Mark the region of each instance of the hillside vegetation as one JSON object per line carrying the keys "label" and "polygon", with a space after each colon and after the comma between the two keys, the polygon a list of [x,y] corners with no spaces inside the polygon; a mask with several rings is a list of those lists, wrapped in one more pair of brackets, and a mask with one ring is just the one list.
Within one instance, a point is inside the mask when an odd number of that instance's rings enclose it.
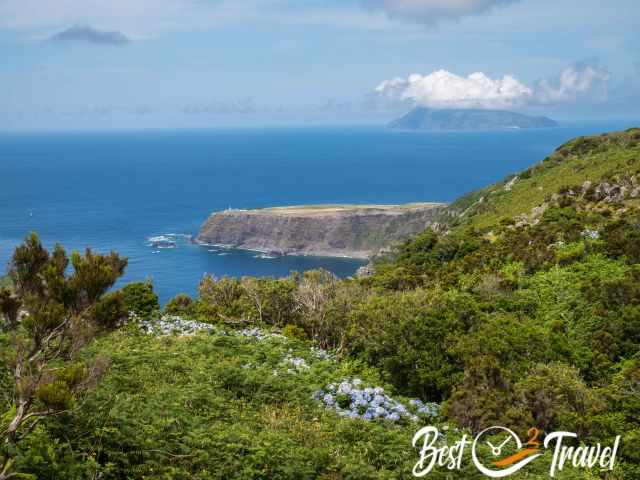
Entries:
{"label": "hillside vegetation", "polygon": [[[478,228],[484,228],[496,225],[502,220],[514,218],[518,214],[529,213],[531,209],[539,205],[566,186],[580,186],[586,181],[610,181],[618,177],[631,176],[637,173],[640,168],[640,129],[631,129],[625,132],[606,133],[596,137],[580,137],[572,140],[559,147],[548,157],[541,162],[518,174],[509,177],[503,181],[462,197],[452,204],[452,209],[459,213],[465,212],[461,220],[470,219],[471,225]],[[635,201],[640,201],[640,194]]]}
{"label": "hillside vegetation", "polygon": [[[615,470],[566,468],[553,478],[639,479],[640,475],[640,240],[640,129],[572,140],[528,170],[456,201],[437,227],[415,236],[375,263],[374,273],[368,278],[340,280],[322,269],[284,278],[203,278],[196,299],[180,293],[160,311],[151,284],[133,284],[116,294],[131,314],[116,326],[104,321],[108,308],[100,309],[105,329],[61,367],[102,364],[102,374],[87,388],[76,391],[59,413],[39,423],[14,450],[1,450],[15,470],[36,478],[150,478],[373,479],[410,478],[419,453],[411,447],[411,437],[422,425],[437,425],[448,443],[493,425],[509,426],[524,438],[532,425],[545,433],[561,430],[578,433],[580,442],[610,444],[618,434],[622,437]],[[2,334],[0,411],[13,412],[18,391],[9,368],[16,357],[7,334]],[[548,479],[550,451],[510,479]],[[461,472],[438,467],[427,478],[482,478],[465,455]],[[51,378],[34,383],[37,407],[51,407]],[[488,447],[480,455],[490,459]]]}

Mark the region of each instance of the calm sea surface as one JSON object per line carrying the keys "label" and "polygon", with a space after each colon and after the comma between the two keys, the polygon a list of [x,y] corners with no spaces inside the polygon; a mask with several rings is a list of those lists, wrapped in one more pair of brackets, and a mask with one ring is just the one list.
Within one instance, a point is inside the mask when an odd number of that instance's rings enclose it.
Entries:
{"label": "calm sea surface", "polygon": [[[218,250],[192,245],[182,235],[194,235],[212,210],[321,203],[399,203],[419,201],[451,201],[458,196],[539,161],[561,143],[575,136],[630,127],[634,122],[572,124],[557,129],[484,133],[424,133],[394,132],[373,128],[227,129],[90,133],[58,133],[0,134],[0,264],[4,270],[14,248],[29,231],[36,231],[48,247],[59,241],[70,250],[91,247],[103,253],[113,249],[130,259],[124,281],[151,279],[163,302],[179,292],[194,293],[200,278],[206,272],[221,276],[261,275],[280,276],[322,266],[341,276],[351,275],[362,263],[354,260],[304,257],[263,258],[252,252]],[[157,249],[149,244],[150,237],[175,233],[178,249]]]}

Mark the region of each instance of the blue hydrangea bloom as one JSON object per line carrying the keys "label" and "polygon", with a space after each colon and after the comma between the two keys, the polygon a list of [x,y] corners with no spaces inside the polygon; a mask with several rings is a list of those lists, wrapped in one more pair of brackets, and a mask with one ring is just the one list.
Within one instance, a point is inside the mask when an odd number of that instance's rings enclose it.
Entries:
{"label": "blue hydrangea bloom", "polygon": [[[384,394],[384,389],[380,387],[364,387],[362,380],[356,378],[352,380],[344,379],[338,384],[331,384],[313,394],[314,399],[322,401],[326,408],[330,408],[343,417],[368,421],[376,419],[382,419],[392,422],[397,422],[402,420],[415,422],[419,420],[417,414],[432,416],[437,416],[439,411],[439,405],[434,403],[425,404],[418,399],[410,400],[406,405]],[[348,409],[342,408],[336,400],[335,395],[347,396],[350,401]]]}

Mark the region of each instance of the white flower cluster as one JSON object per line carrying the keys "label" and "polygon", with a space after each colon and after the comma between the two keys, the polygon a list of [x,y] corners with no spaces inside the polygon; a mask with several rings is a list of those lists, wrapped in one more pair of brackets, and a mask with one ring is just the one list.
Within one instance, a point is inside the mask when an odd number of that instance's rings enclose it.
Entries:
{"label": "white flower cluster", "polygon": [[177,316],[165,315],[157,320],[143,320],[136,317],[131,319],[137,321],[142,330],[149,334],[154,334],[160,336],[170,335],[189,336],[197,334],[198,332],[205,331],[209,332],[216,329],[213,325],[192,320],[186,320]]}
{"label": "white flower cluster", "polygon": [[319,347],[313,346],[310,349],[311,354],[317,358],[321,360],[331,360],[336,359],[334,355]]}
{"label": "white flower cluster", "polygon": [[267,339],[282,339],[286,340],[287,337],[278,333],[274,333],[263,330],[259,328],[247,328],[237,331],[233,331],[227,332],[214,325],[193,320],[187,320],[175,315],[164,315],[159,319],[146,320],[141,318],[134,312],[130,312],[129,317],[130,321],[137,323],[145,333],[152,334],[159,336],[173,335],[184,336],[190,336],[202,331],[207,332],[215,332],[221,335],[234,335],[242,337],[253,338],[261,341]]}
{"label": "white flower cluster", "polygon": [[403,419],[413,421],[418,421],[418,415],[437,416],[439,408],[438,404],[425,404],[418,400],[411,400],[408,407],[385,394],[383,387],[363,387],[363,383],[360,379],[356,378],[350,381],[346,379],[339,384],[332,384],[314,393],[314,399],[321,402],[326,408],[335,410],[338,415],[350,418],[366,420],[373,420],[378,418],[393,422],[397,422]]}
{"label": "white flower cluster", "polygon": [[284,335],[276,333],[266,332],[256,327],[254,328],[247,328],[239,331],[236,335],[247,337],[254,338],[260,341],[270,338],[279,339],[287,339]]}
{"label": "white flower cluster", "polygon": [[310,367],[306,362],[304,358],[298,357],[294,357],[287,355],[284,360],[285,363],[290,365],[295,368],[287,370],[290,373],[296,373],[297,371],[309,369]]}

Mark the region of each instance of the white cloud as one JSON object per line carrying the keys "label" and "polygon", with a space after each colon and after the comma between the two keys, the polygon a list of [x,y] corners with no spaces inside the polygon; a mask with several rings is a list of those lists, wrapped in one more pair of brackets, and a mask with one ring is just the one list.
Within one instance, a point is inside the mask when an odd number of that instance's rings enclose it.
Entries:
{"label": "white cloud", "polygon": [[606,88],[609,76],[605,69],[592,64],[580,63],[566,67],[556,77],[539,81],[532,87],[527,86],[511,75],[506,75],[501,78],[493,79],[481,72],[477,72],[465,77],[454,74],[445,70],[439,70],[426,75],[413,74],[406,78],[398,77],[381,82],[375,89],[375,96],[387,102],[400,102],[432,108],[473,108],[504,109],[538,105],[554,105],[570,103],[585,100],[606,100]]}
{"label": "white cloud", "polygon": [[444,70],[439,70],[427,75],[413,74],[406,79],[398,78],[385,81],[378,85],[375,90],[377,94],[389,100],[409,101],[410,103],[433,108],[509,108],[527,103],[533,95],[533,91],[510,75],[506,75],[500,79],[492,79],[480,72],[473,73],[467,77],[462,77]]}
{"label": "white cloud", "polygon": [[572,103],[585,99],[589,99],[606,100],[607,94],[607,84],[610,76],[607,70],[595,64],[591,64],[582,62],[571,65],[562,70],[556,77],[549,79],[543,79],[536,82],[535,90],[536,92],[536,101],[541,104],[549,104]]}
{"label": "white cloud", "polygon": [[483,13],[495,7],[509,4],[518,0],[363,0],[365,4],[372,8],[385,11],[389,16],[417,22],[431,24],[440,20],[455,19],[472,15]]}

